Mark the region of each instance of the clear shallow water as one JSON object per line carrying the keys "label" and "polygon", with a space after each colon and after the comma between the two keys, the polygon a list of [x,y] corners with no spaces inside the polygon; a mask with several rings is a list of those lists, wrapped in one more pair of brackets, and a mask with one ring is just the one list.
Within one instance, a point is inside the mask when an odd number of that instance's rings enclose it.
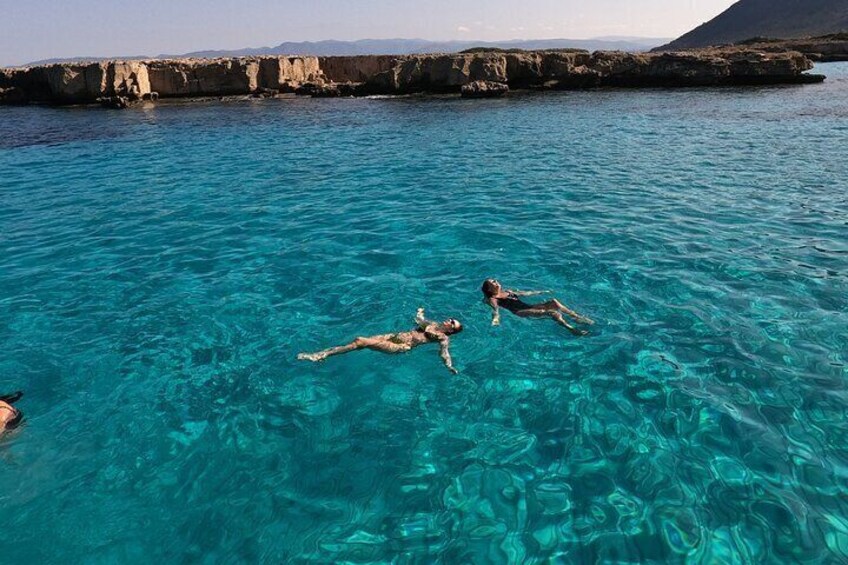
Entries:
{"label": "clear shallow water", "polygon": [[[848,65],[822,65],[831,80],[822,86],[733,90],[630,91],[537,95],[471,103],[455,99],[270,101],[168,105],[133,112],[0,108],[0,390],[25,389],[26,429],[0,444],[0,545],[8,562],[433,562],[836,562],[848,559],[848,143]],[[435,317],[458,316],[468,328],[452,345],[460,376],[448,375],[433,348],[394,358],[364,351],[316,365],[296,363],[295,353],[345,342],[355,336],[407,328],[418,305]],[[488,275],[517,288],[552,288],[562,300],[599,321],[590,338],[576,339],[552,324],[508,317],[493,329],[477,288]]]}

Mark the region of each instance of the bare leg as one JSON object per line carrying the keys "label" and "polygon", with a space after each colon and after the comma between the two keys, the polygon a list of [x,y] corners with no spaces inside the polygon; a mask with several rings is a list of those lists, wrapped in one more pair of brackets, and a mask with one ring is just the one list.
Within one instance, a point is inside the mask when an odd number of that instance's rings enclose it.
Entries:
{"label": "bare leg", "polygon": [[298,355],[298,360],[306,360],[316,362],[322,361],[332,356],[348,353],[352,351],[363,349],[370,349],[391,354],[403,353],[408,351],[412,348],[406,344],[399,344],[382,337],[374,337],[372,338],[360,337],[349,344],[332,348],[312,354],[302,353]]}
{"label": "bare leg", "polygon": [[372,350],[389,354],[395,354],[404,353],[409,351],[413,348],[409,344],[403,343],[396,343],[387,339],[377,338],[370,338],[365,340],[366,342],[365,347]]}
{"label": "bare leg", "polygon": [[570,309],[558,300],[554,299],[545,304],[550,304],[560,311],[566,314],[572,318],[576,321],[580,323],[590,324],[594,324],[594,321]]}
{"label": "bare leg", "polygon": [[367,347],[365,343],[368,340],[365,338],[358,338],[347,345],[335,347],[314,353],[301,353],[296,357],[300,360],[306,360],[316,362],[322,361],[328,358],[328,357],[347,353]]}
{"label": "bare leg", "polygon": [[561,313],[557,312],[551,312],[550,315],[557,323],[566,328],[573,334],[577,336],[585,336],[588,332],[576,328],[569,324],[563,317]]}
{"label": "bare leg", "polygon": [[528,309],[516,312],[517,316],[528,318],[551,318],[560,325],[566,328],[575,335],[580,336],[587,335],[588,332],[578,329],[569,324],[563,317],[561,313],[552,305],[553,300],[550,302],[538,305],[533,309]]}

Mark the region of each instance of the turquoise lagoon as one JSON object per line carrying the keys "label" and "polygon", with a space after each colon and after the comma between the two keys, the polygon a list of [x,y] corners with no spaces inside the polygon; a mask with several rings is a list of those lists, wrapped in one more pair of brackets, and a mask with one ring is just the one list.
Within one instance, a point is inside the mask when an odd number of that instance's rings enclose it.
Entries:
{"label": "turquoise lagoon", "polygon": [[[519,95],[495,102],[437,98],[241,101],[168,104],[121,112],[82,109],[0,108],[0,390],[25,389],[26,427],[0,444],[0,546],[7,563],[261,562],[440,563],[837,563],[848,559],[848,65],[828,64],[826,84],[800,87],[614,91]],[[438,318],[457,316],[468,328],[453,341],[459,377],[444,370],[433,348],[394,358],[364,351],[317,365],[296,362],[295,354],[409,326],[419,305]],[[478,286],[489,275],[518,288],[552,289],[562,300],[599,321],[588,338],[577,339],[552,324],[505,317],[501,328],[492,328]]]}

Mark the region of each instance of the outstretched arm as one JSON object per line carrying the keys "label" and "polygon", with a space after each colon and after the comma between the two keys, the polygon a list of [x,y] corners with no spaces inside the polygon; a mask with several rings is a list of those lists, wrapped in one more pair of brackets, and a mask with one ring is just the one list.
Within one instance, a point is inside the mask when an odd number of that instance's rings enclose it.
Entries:
{"label": "outstretched arm", "polygon": [[425,312],[424,308],[418,308],[415,319],[416,324],[423,329],[432,324],[433,323],[425,318]]}
{"label": "outstretched arm", "polygon": [[493,311],[492,324],[494,326],[500,326],[500,320],[499,307],[497,301],[493,298],[489,298],[486,303],[491,307]]}
{"label": "outstretched arm", "polygon": [[548,290],[536,291],[526,291],[510,290],[509,292],[517,296],[534,296],[551,293],[552,291]]}
{"label": "outstretched arm", "polygon": [[449,337],[445,336],[440,339],[440,355],[446,367],[454,374],[458,374],[458,371],[453,367],[452,360],[449,349],[450,343]]}

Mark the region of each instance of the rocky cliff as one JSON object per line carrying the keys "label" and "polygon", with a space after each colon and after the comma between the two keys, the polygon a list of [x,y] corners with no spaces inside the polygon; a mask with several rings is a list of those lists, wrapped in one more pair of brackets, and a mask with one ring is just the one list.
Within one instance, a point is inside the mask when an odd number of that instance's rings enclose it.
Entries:
{"label": "rocky cliff", "polygon": [[319,67],[328,81],[335,83],[366,83],[373,77],[379,74],[390,70],[398,63],[398,56],[367,55],[365,56],[348,56],[320,57],[318,61]]}
{"label": "rocky cliff", "polygon": [[848,61],[848,33],[841,33],[818,37],[784,40],[778,39],[755,38],[736,44],[740,47],[768,52],[799,51],[812,60],[823,62]]}
{"label": "rocky cliff", "polygon": [[797,52],[768,53],[737,48],[728,50],[653,54],[641,53],[569,51],[565,52],[479,53],[399,57],[391,68],[369,77],[365,83],[369,90],[382,93],[459,92],[463,86],[475,82],[502,83],[517,89],[580,89],[597,87],[704,86],[781,83],[798,83],[820,81],[823,77],[803,74],[813,66],[811,61]]}
{"label": "rocky cliff", "polygon": [[486,84],[486,88],[466,88],[466,93],[501,95],[510,89],[578,89],[599,87],[704,86],[815,82],[825,77],[805,74],[813,63],[801,53],[776,49],[737,48],[671,53],[586,52],[577,50],[532,52],[483,52],[405,56],[307,57],[256,57],[206,60],[194,59],[62,64],[0,71],[0,103],[82,104],[99,102],[120,108],[138,100],[163,98],[248,95],[271,96],[282,92],[324,96],[379,94],[438,93],[458,93],[473,83]]}

